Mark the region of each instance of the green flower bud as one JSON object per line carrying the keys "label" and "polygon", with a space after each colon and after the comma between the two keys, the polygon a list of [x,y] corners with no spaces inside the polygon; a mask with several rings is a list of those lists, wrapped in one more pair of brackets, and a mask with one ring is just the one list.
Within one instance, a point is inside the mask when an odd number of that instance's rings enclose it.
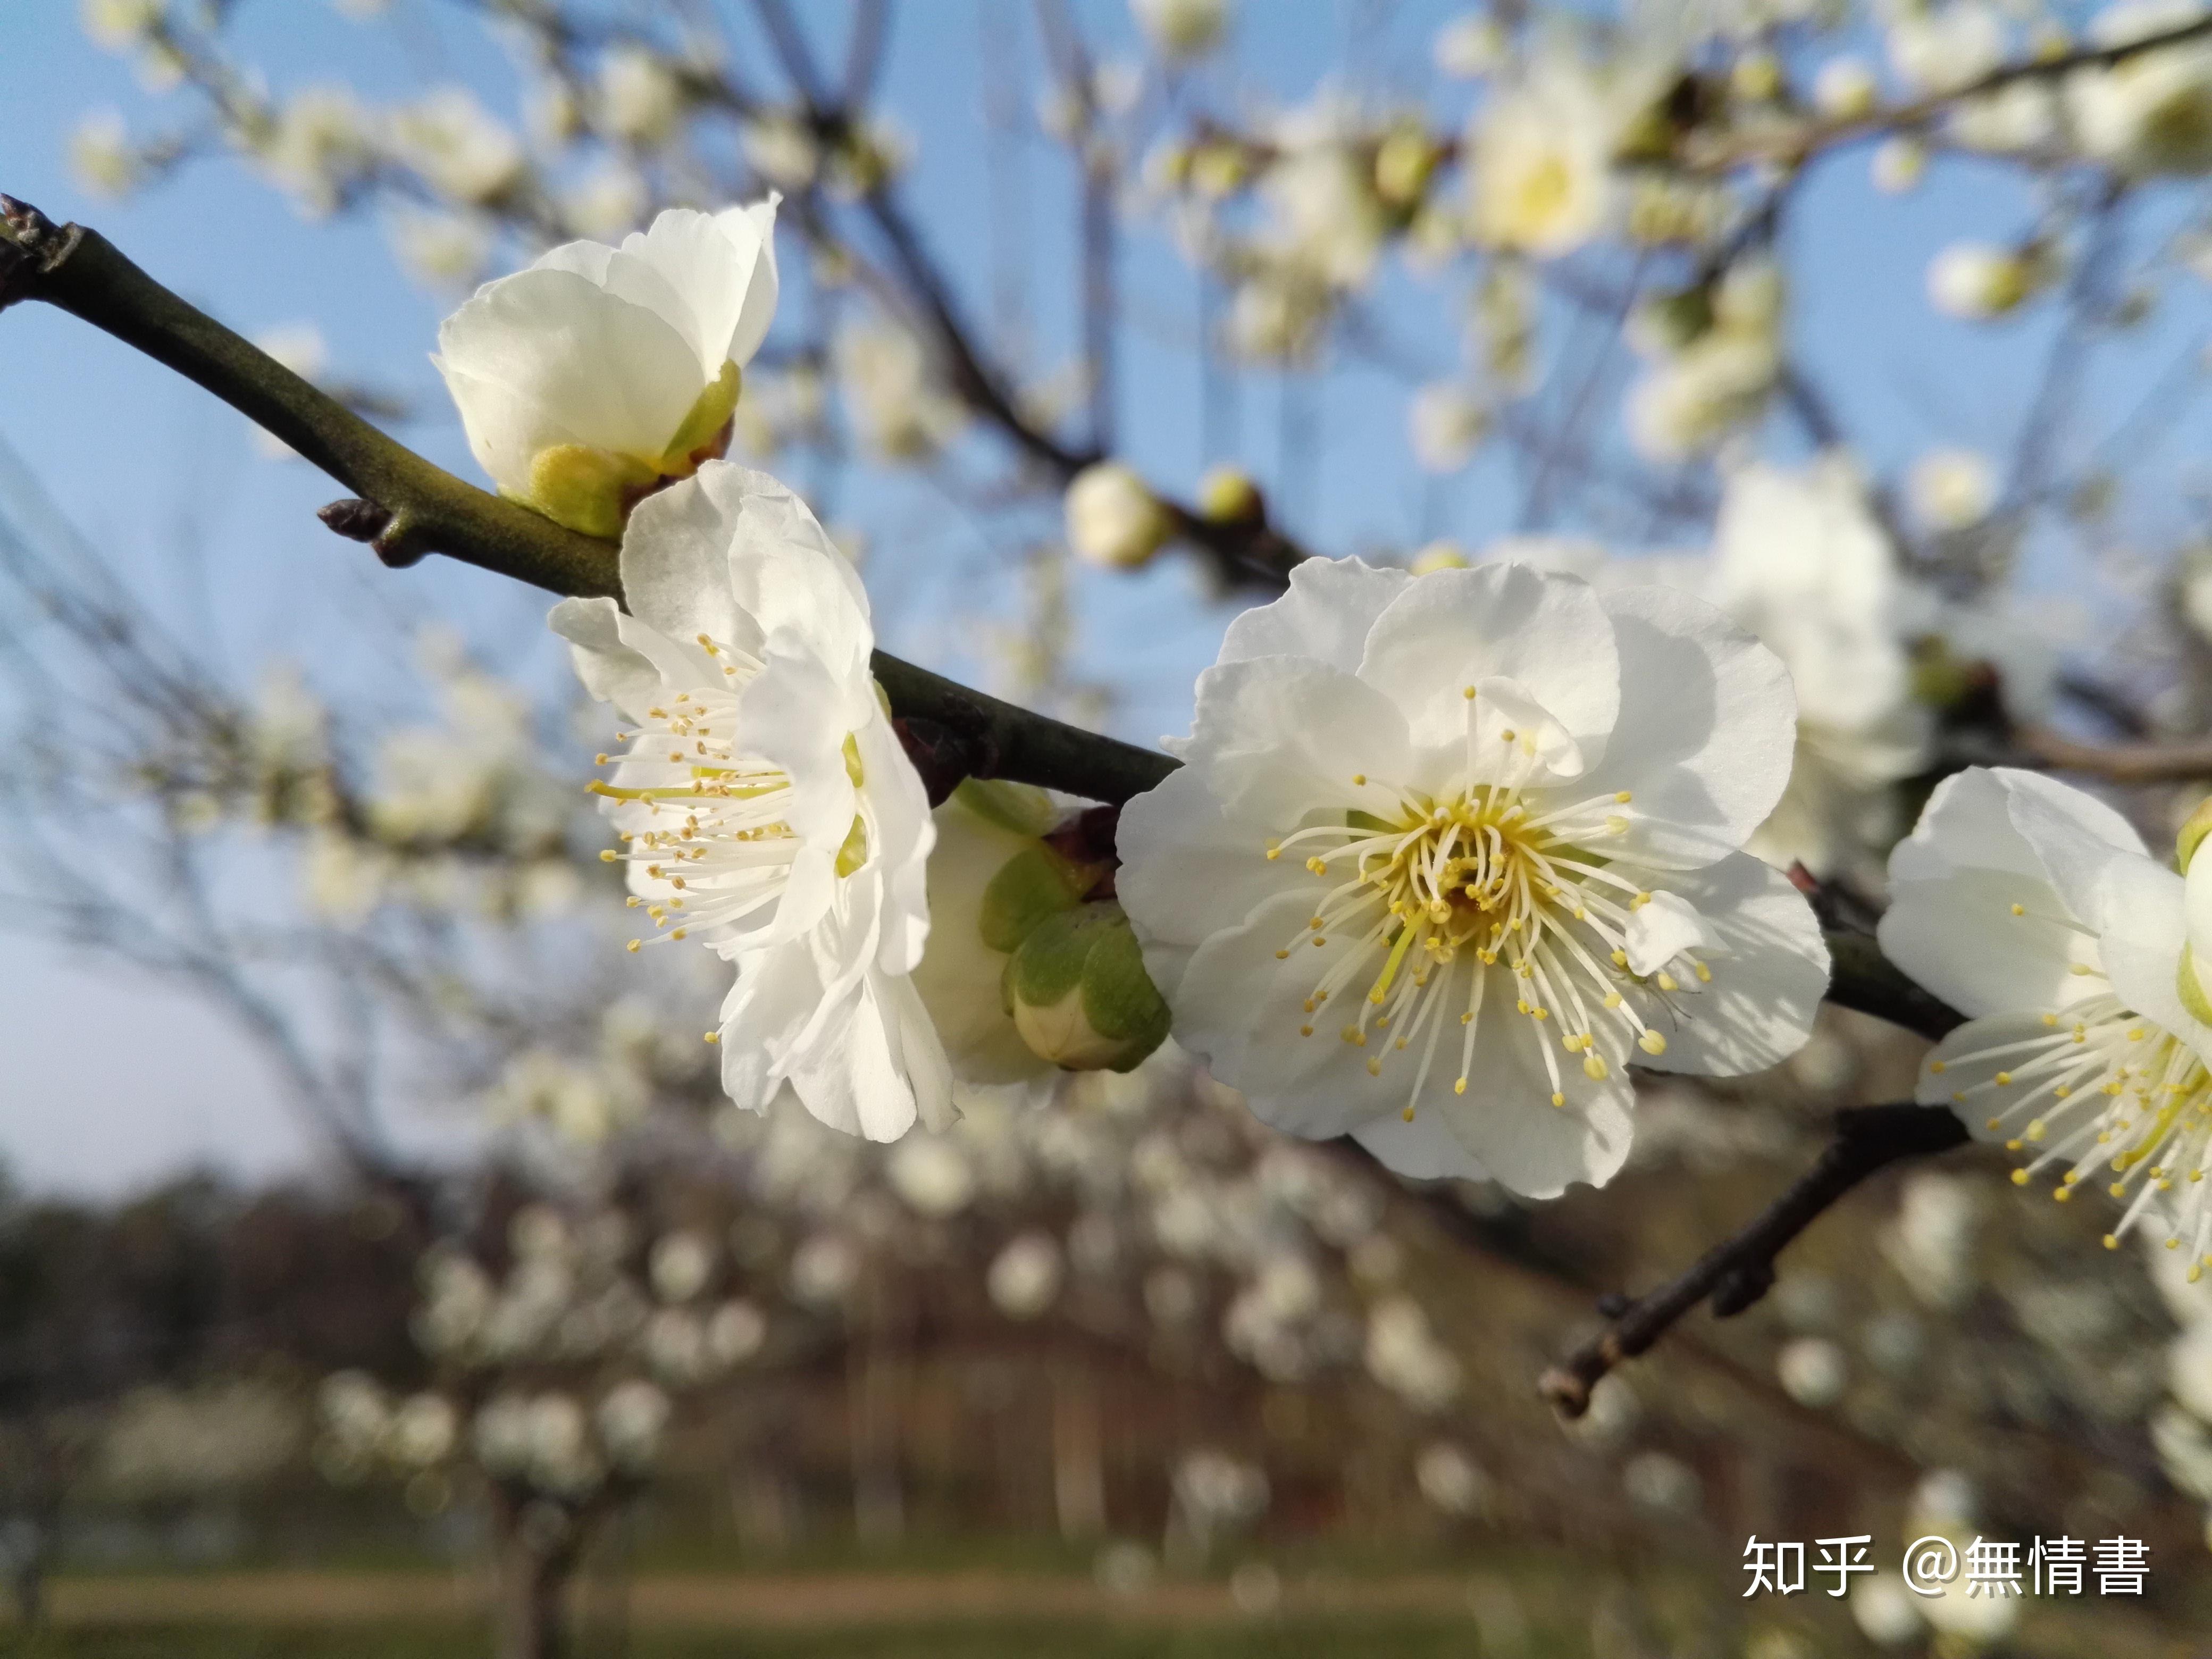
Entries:
{"label": "green flower bud", "polygon": [[1140,950],[1121,906],[1110,900],[1092,902],[1050,916],[1036,926],[1008,962],[1001,986],[1018,1031],[1033,1053],[1066,1069],[1128,1071],[1145,1060],[1169,1034],[1170,1017],[1166,1004],[1146,973]]}

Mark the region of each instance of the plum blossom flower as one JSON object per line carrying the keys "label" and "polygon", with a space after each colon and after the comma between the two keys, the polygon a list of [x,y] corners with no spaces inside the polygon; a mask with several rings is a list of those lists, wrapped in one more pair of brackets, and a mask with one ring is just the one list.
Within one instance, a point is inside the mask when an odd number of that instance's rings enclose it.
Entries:
{"label": "plum blossom flower", "polygon": [[[2212,1023],[2195,964],[2212,937],[2212,860],[2190,878],[2150,856],[2132,825],[2089,794],[2026,771],[1974,768],[1946,779],[1889,863],[1893,901],[1879,929],[1883,951],[1922,984],[1970,1016],[1923,1062],[1917,1097],[1954,1110],[1973,1134],[2024,1156],[2015,1184],[2055,1178],[2054,1196],[2063,1202],[2085,1183],[2100,1180],[2124,1207],[2106,1245],[2139,1225],[2162,1228],[2170,1248],[2186,1250],[2192,1280],[2212,1256],[2212,1187],[2203,1177],[2212,1159]],[[2185,866],[2196,848],[2187,830],[2179,848]]]}
{"label": "plum blossom flower", "polygon": [[935,1127],[951,1121],[950,1076],[944,1051],[910,979],[928,933],[923,867],[934,837],[922,783],[900,746],[869,671],[873,637],[860,580],[800,501],[769,477],[718,460],[637,508],[620,551],[627,614],[609,599],[567,599],[552,611],[551,626],[570,641],[584,685],[633,723],[611,783],[595,783],[621,838],[633,896],[665,940],[695,935],[738,969],[719,1030],[724,1087],[738,1107],[763,1111],[785,1085],[823,1123],[876,1139],[896,1139],[920,1116]]}
{"label": "plum blossom flower", "polygon": [[1826,982],[1826,955],[1808,905],[1784,877],[1738,850],[1783,791],[1794,736],[1794,697],[1779,659],[1703,603],[1656,586],[1599,593],[1582,580],[1509,563],[1415,577],[1348,560],[1302,564],[1285,597],[1231,623],[1218,662],[1201,677],[1182,769],[1124,808],[1117,889],[1174,1015],[1176,1036],[1276,1127],[1315,1138],[1353,1133],[1395,1169],[1418,1176],[1486,1174],[1530,1196],[1608,1178],[1626,1158],[1632,1128],[1626,1060],[1675,1071],[1732,1074],[1773,1065],[1802,1043]]}
{"label": "plum blossom flower", "polygon": [[527,269],[485,285],[441,325],[436,363],[458,406],[473,454],[504,494],[581,533],[615,538],[638,499],[726,450],[743,366],[761,345],[776,307],[777,279],[772,239],[777,197],[712,215],[672,209],[616,246],[581,240],[552,249]]}
{"label": "plum blossom flower", "polygon": [[1571,252],[1597,236],[1614,210],[1617,192],[1611,170],[1620,114],[1587,68],[1563,58],[1546,58],[1537,64],[1525,82],[1503,89],[1486,105],[1470,132],[1472,222],[1477,238],[1492,246],[1551,258]]}

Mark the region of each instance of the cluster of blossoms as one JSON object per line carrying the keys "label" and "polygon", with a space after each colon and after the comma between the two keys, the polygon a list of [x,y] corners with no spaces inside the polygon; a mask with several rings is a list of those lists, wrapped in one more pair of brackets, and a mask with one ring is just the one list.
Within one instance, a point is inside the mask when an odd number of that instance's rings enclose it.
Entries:
{"label": "cluster of blossoms", "polygon": [[[567,600],[552,613],[586,686],[628,721],[600,794],[653,943],[695,938],[737,969],[716,1032],[729,1098],[759,1111],[787,1089],[827,1125],[881,1140],[952,1120],[955,1083],[1018,1083],[1048,1066],[1130,1066],[1172,1031],[1273,1127],[1318,1139],[1352,1133],[1401,1174],[1495,1179],[1529,1196],[1607,1180],[1625,1161],[1634,1127],[1630,1066],[1724,1076],[1772,1066],[1803,1042],[1827,981],[1826,951],[1803,895],[1747,848],[1797,782],[1806,825],[1836,816],[1824,772],[1894,778],[1917,763],[1887,544],[1839,463],[1797,477],[1749,466],[1732,481],[1710,570],[1673,587],[1580,577],[1510,558],[1417,575],[1347,560],[1301,564],[1284,596],[1231,624],[1170,778],[1127,805],[1111,846],[1092,843],[1040,793],[971,785],[933,813],[872,678],[868,602],[855,571],[787,489],[660,433],[728,427],[742,358],[766,332],[775,282],[767,210],[665,216],[620,251],[580,246],[483,292],[447,326],[441,363],[481,455],[514,493],[580,528],[619,533],[625,601]],[[1958,1100],[2033,1083],[1984,1115],[2077,1178],[2117,1135],[2141,1142],[2116,1164],[2135,1217],[2194,1164],[2195,1113],[2142,1103],[2197,1088],[2191,1019],[2136,991],[2107,991],[2069,1020],[2037,1007],[2051,1052],[1955,1036],[1934,1066],[2006,1063],[1947,1092]],[[578,441],[574,387],[647,381],[613,318],[689,342],[652,433]],[[1918,951],[1972,937],[1919,895],[1918,849],[1974,783],[1958,780],[1899,857],[1893,956],[1971,1010],[2007,1012]],[[1018,1241],[991,1275],[1009,1308],[1048,1303],[1059,1264]],[[1070,506],[1141,544],[1147,504],[1099,469]],[[2098,926],[2087,890],[2016,900],[2010,914]],[[2087,1081],[2121,1103],[2085,1120],[2073,1095]],[[2207,1212],[2184,1208],[2194,1250],[2212,1246]],[[1389,1368],[1419,1374],[1418,1340],[1370,1343],[1416,1357]],[[2156,1065],[2130,1048],[2155,1018]],[[2091,952],[2068,983],[2117,970]],[[1946,870],[1942,903],[1968,890]]]}

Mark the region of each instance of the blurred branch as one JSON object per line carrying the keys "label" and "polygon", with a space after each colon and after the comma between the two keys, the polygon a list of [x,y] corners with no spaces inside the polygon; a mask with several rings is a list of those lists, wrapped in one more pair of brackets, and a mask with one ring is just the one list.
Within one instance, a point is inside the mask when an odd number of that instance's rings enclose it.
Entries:
{"label": "blurred branch", "polygon": [[1859,1183],[1893,1162],[1944,1152],[1967,1144],[1969,1137],[1960,1120],[1948,1109],[1905,1103],[1847,1109],[1837,1114],[1835,1137],[1814,1164],[1750,1224],[1710,1250],[1698,1262],[1669,1283],[1619,1310],[1607,1328],[1543,1375],[1538,1389],[1565,1417],[1578,1417],[1587,1410],[1594,1385],[1618,1365],[1648,1351],[1692,1310],[1710,1299],[1716,1317],[1729,1318],[1755,1304],[1776,1282],[1775,1259],[1791,1241]]}
{"label": "blurred branch", "polygon": [[1753,133],[1732,135],[1709,147],[1692,149],[1676,159],[1688,171],[1717,174],[1753,164],[1797,165],[1818,154],[1850,143],[1929,127],[1951,109],[2021,82],[2059,79],[2078,70],[2112,67],[2133,57],[2212,35],[2212,13],[2131,41],[2106,46],[2079,48],[2003,65],[1961,86],[1848,118],[1810,120]]}
{"label": "blurred branch", "polygon": [[2019,734],[2019,741],[2036,762],[2053,769],[2082,774],[2123,784],[2145,784],[2212,780],[2212,739],[2094,744],[2079,742],[2047,728],[2028,728]]}

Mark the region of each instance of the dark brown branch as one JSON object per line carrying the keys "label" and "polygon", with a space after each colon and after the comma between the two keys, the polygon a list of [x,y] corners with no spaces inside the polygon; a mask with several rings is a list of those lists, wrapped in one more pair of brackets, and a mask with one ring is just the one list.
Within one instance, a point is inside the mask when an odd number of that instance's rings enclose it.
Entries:
{"label": "dark brown branch", "polygon": [[1775,1283],[1777,1256],[1826,1210],[1869,1176],[1896,1161],[1946,1152],[1968,1143],[1967,1131],[1950,1110],[1905,1103],[1848,1109],[1837,1114],[1835,1138],[1810,1168],[1749,1224],[1715,1247],[1677,1279],[1620,1309],[1607,1328],[1543,1375],[1539,1390],[1567,1418],[1583,1415],[1596,1382],[1625,1361],[1645,1352],[1697,1305],[1710,1300],[1716,1317],[1729,1318],[1756,1304]]}
{"label": "dark brown branch", "polygon": [[2047,728],[2029,728],[2019,733],[2019,741],[2036,763],[2056,769],[2080,773],[2125,785],[2212,780],[2212,739],[2201,738],[2164,742],[2129,742],[2104,744],[2082,744]]}

